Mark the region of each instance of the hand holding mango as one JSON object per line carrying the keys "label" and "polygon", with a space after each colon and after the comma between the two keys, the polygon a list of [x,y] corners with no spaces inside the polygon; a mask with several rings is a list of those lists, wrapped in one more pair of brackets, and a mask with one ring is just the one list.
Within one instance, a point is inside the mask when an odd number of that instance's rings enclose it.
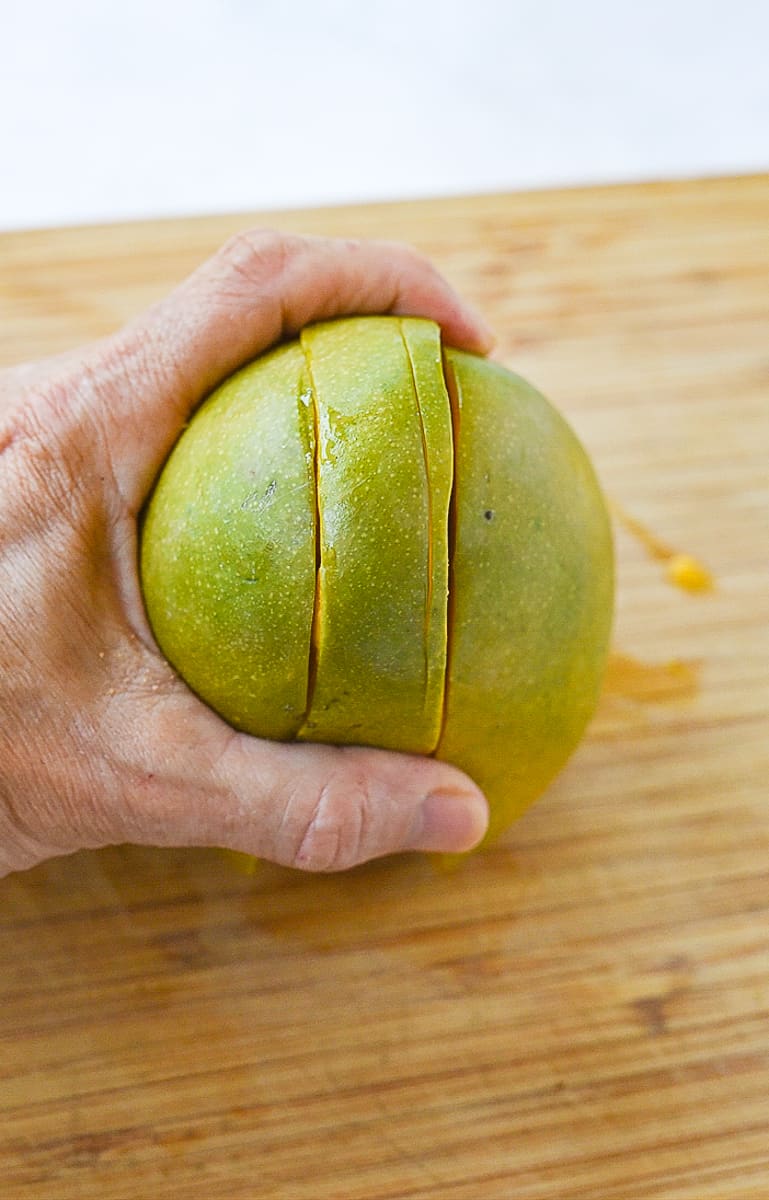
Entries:
{"label": "hand holding mango", "polygon": [[154,490],[142,534],[141,571],[149,618],[160,647],[195,692],[236,728],[262,738],[370,746],[436,757],[469,772],[491,803],[490,837],[500,832],[539,795],[576,746],[594,709],[605,666],[612,608],[612,545],[605,505],[586,454],[560,414],[527,382],[481,357],[443,345],[437,323],[412,317],[368,316],[318,324],[239,371],[210,396],[179,440]]}
{"label": "hand holding mango", "polygon": [[[278,742],[237,732],[189,690],[159,650],[147,622],[138,575],[138,515],[189,416],[228,375],[312,323],[356,313],[419,314],[440,323],[448,343],[481,353],[489,348],[487,332],[428,264],[404,247],[250,232],[239,235],[168,297],[115,335],[65,355],[0,371],[0,835],[0,875],[85,847],[124,842],[171,846],[212,844],[307,868],[342,867],[400,849],[461,851],[476,843],[486,828],[487,806],[480,789],[459,770],[436,759],[362,747]],[[284,482],[293,464],[282,459],[280,438],[266,431],[260,442],[275,458],[276,495],[285,504]],[[268,517],[269,498],[250,489],[241,518]],[[273,640],[296,637],[298,615]],[[274,588],[275,612],[286,613],[285,596]],[[235,619],[236,609],[224,604],[220,619]],[[303,530],[297,515],[297,562]],[[295,553],[287,543],[277,558]]]}

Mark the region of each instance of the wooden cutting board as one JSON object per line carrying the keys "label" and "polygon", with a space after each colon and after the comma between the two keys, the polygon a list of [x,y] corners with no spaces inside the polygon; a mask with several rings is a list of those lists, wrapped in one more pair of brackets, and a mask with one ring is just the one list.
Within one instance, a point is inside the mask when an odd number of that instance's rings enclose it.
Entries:
{"label": "wooden cutting board", "polygon": [[[8,1200],[179,1200],[518,1200],[685,1200],[769,1196],[769,177],[259,215],[257,222],[291,230],[400,238],[417,243],[488,316],[499,334],[498,358],[531,378],[562,407],[588,446],[616,509],[641,525],[617,521],[619,599],[613,660],[600,710],[580,751],[544,799],[492,849],[450,874],[417,857],[383,861],[338,877],[313,878],[265,866],[249,877],[215,851],[165,852],[121,848],[64,859],[0,883],[0,1174]],[[9,235],[0,239],[0,362],[41,355],[106,332],[158,296],[251,217],[228,217]],[[690,595],[666,576],[667,549],[694,554],[714,575],[714,590]]]}

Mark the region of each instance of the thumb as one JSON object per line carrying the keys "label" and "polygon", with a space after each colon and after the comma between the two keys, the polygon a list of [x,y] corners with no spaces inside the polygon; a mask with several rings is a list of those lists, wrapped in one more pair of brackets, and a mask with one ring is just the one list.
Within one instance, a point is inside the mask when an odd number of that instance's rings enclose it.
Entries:
{"label": "thumb", "polygon": [[154,707],[143,742],[153,762],[144,787],[133,788],[129,803],[120,804],[121,838],[152,845],[217,845],[241,851],[288,866],[317,871],[338,871],[389,853],[407,850],[465,852],[480,842],[488,822],[487,803],[478,788],[456,768],[436,760],[363,747],[273,743],[235,732],[207,710],[180,685]]}

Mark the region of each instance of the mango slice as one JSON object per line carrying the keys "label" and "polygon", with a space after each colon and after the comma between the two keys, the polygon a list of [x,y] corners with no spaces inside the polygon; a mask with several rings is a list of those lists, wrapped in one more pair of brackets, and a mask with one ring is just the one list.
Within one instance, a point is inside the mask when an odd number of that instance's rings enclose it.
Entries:
{"label": "mango slice", "polygon": [[435,688],[427,704],[426,680],[429,673],[426,616],[429,607],[430,511],[429,488],[417,401],[408,354],[397,319],[368,317],[312,326],[300,335],[312,381],[316,415],[319,558],[314,635],[314,669],[307,718],[298,735],[303,740],[362,743],[420,753],[434,749],[440,718],[440,699]]}
{"label": "mango slice", "polygon": [[295,738],[305,714],[316,566],[315,535],[314,425],[304,353],[296,343],[270,353],[232,376],[201,407],[172,452],[149,503],[142,532],[141,575],[149,619],[161,649],[194,691],[236,728],[278,740]]}
{"label": "mango slice", "polygon": [[409,358],[416,393],[427,476],[429,512],[428,589],[426,612],[426,664],[425,709],[434,719],[431,750],[437,745],[442,722],[446,662],[448,577],[449,567],[448,524],[454,471],[451,409],[444,376],[440,331],[433,321],[415,318],[402,318],[400,323]]}
{"label": "mango slice", "polygon": [[595,707],[607,657],[613,603],[612,542],[606,508],[590,462],[571,429],[539,392],[503,367],[458,351],[448,349],[445,356],[455,421],[455,532],[451,579],[451,621],[444,725],[437,756],[466,770],[486,792],[492,808],[488,840],[500,832],[538,796],[574,750]]}

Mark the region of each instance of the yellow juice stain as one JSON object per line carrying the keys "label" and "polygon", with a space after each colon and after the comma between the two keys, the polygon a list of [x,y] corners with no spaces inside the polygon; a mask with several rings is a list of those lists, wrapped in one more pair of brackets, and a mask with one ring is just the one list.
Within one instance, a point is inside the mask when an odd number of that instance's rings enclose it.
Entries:
{"label": "yellow juice stain", "polygon": [[701,661],[697,660],[671,660],[659,663],[644,662],[628,654],[614,652],[610,655],[605,678],[604,693],[643,703],[665,703],[685,701],[693,698],[699,693]]}
{"label": "yellow juice stain", "polygon": [[616,501],[612,500],[610,506],[611,513],[623,527],[638,540],[652,559],[663,564],[665,568],[665,577],[672,585],[690,593],[711,592],[714,588],[714,580],[711,572],[696,558],[673,548],[623,509]]}
{"label": "yellow juice stain", "polygon": [[461,853],[438,852],[430,853],[427,857],[434,871],[438,874],[446,876],[451,876],[463,867],[472,851]]}
{"label": "yellow juice stain", "polygon": [[219,850],[220,855],[240,874],[248,876],[254,876],[259,868],[260,864],[260,859],[246,853],[225,848]]}
{"label": "yellow juice stain", "polygon": [[666,563],[666,573],[669,580],[676,586],[688,592],[701,592],[712,591],[714,587],[713,575],[698,560],[687,554],[678,553],[673,555]]}

